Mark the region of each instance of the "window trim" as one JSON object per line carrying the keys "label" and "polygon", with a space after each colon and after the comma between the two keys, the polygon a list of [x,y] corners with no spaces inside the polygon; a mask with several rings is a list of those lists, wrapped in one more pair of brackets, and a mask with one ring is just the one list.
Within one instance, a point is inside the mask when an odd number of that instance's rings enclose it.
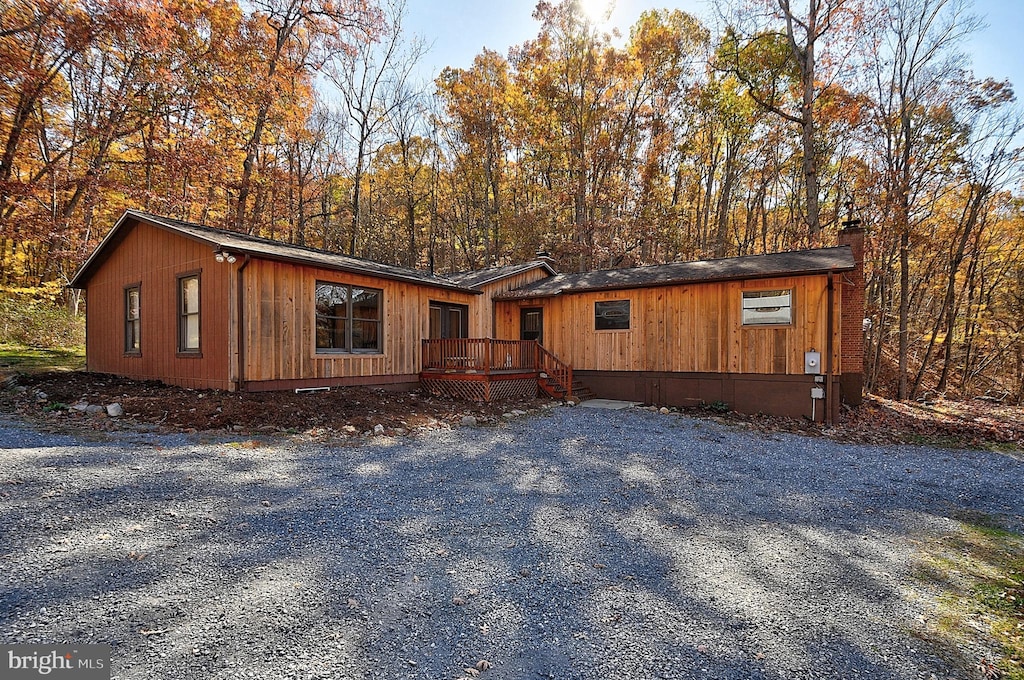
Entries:
{"label": "window trim", "polygon": [[[142,281],[124,285],[123,290],[124,354],[126,356],[137,357],[142,355],[141,328],[141,293]],[[137,315],[134,319],[130,316],[131,306],[129,300],[131,291],[136,291],[138,299],[138,308]],[[129,343],[129,328],[132,328],[134,337],[137,347],[132,347]]]}
{"label": "window trim", "polygon": [[[202,328],[202,284],[201,277],[202,269],[176,274],[177,292],[177,309],[176,313],[177,321],[177,356],[184,358],[197,358],[202,356],[203,333]],[[196,278],[198,289],[198,310],[191,314],[186,314],[184,310],[184,280]],[[194,348],[186,348],[186,340],[187,328],[185,319],[193,315],[197,316],[198,332],[198,346]]]}
{"label": "window trim", "polygon": [[[741,291],[740,319],[742,328],[752,329],[763,328],[782,328],[795,326],[795,311],[794,307],[795,289],[792,287],[776,287],[774,288],[759,288],[745,289]],[[784,294],[788,295],[789,301],[788,308],[789,312],[788,317],[788,321],[778,321],[762,323],[748,322],[745,317],[746,315],[744,310],[748,309],[744,304],[745,300],[754,298],[747,298],[747,293],[771,293]],[[774,309],[780,309],[783,307],[779,306]]]}
{"label": "window trim", "polygon": [[[628,298],[608,300],[596,300],[594,303],[594,328],[595,332],[620,332],[632,330],[632,299]],[[627,308],[625,316],[626,327],[611,327],[601,328],[598,324],[598,319],[607,319],[608,317],[598,314],[598,305],[617,304],[621,304],[625,303]]]}
{"label": "window trim", "polygon": [[[314,354],[318,356],[345,355],[379,355],[384,353],[384,289],[361,285],[320,279],[315,279],[312,299],[313,313],[313,346]],[[358,319],[362,321],[374,321],[377,325],[377,347],[372,349],[360,348],[353,348],[354,325],[356,320],[353,307],[353,289],[377,292],[378,306],[378,319]],[[345,316],[328,316],[317,313],[317,289],[323,285],[346,288]],[[345,347],[339,348],[318,346],[318,321],[320,317],[335,319],[343,319],[345,326],[344,332],[345,342]]]}

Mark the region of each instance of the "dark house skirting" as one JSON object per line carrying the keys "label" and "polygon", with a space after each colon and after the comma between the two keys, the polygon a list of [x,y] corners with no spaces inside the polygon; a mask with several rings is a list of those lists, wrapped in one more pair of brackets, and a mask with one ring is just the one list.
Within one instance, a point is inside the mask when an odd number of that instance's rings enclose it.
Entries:
{"label": "dark house skirting", "polygon": [[[698,406],[702,404],[726,404],[730,410],[751,414],[757,413],[807,419],[812,417],[811,389],[824,384],[815,383],[813,375],[781,375],[657,372],[599,371],[577,370],[572,374],[598,397],[672,406]],[[832,400],[833,419],[839,419],[839,376],[833,376],[831,389],[836,398]],[[813,405],[815,421],[824,421],[827,400],[819,399]]]}

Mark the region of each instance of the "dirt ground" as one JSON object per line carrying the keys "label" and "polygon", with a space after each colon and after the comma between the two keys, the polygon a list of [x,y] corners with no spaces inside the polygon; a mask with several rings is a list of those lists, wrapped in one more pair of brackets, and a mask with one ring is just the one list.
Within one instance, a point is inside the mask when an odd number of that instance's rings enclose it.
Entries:
{"label": "dirt ground", "polygon": [[[512,400],[487,404],[436,398],[421,392],[391,391],[363,388],[341,388],[329,392],[296,394],[290,391],[255,393],[231,393],[214,390],[195,390],[78,371],[56,371],[8,376],[0,393],[0,410],[44,427],[103,430],[138,429],[177,431],[222,431],[248,434],[278,432],[337,433],[346,436],[373,433],[379,424],[387,435],[401,435],[416,429],[457,426],[469,415],[484,425],[500,422],[510,411],[528,412],[552,403],[545,399]],[[912,443],[959,447],[1024,450],[1024,408],[980,400],[901,403],[870,395],[859,408],[844,408],[840,422],[829,427],[804,420],[716,412],[705,409],[670,409],[765,432],[786,431],[867,444]],[[125,414],[117,418],[107,417],[105,406],[120,403]],[[92,404],[92,413],[83,409]]]}
{"label": "dirt ground", "polygon": [[[380,424],[388,434],[401,434],[419,428],[459,424],[466,415],[473,415],[480,423],[495,422],[512,410],[526,411],[539,408],[548,400],[507,400],[500,403],[487,404],[439,399],[421,392],[391,391],[354,387],[298,394],[293,391],[250,393],[232,393],[216,390],[193,390],[166,385],[153,381],[136,381],[113,376],[76,372],[47,372],[10,378],[6,390],[0,393],[0,411],[11,413],[40,424],[67,425],[103,430],[143,426],[147,429],[198,431],[225,431],[246,433],[275,432],[336,431],[347,435],[371,432]],[[121,418],[109,418],[105,412],[79,410],[86,404],[105,407],[116,402],[125,411]]]}

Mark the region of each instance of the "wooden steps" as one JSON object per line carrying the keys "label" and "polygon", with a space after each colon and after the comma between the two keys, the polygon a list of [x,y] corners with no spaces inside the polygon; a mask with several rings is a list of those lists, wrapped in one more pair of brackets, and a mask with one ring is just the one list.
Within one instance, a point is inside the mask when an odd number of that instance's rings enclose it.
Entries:
{"label": "wooden steps", "polygon": [[[554,379],[549,376],[542,374],[538,378],[539,389],[553,399],[565,399],[567,392],[564,386]],[[571,397],[580,401],[584,401],[594,397],[593,393],[578,380],[572,380],[572,388]]]}

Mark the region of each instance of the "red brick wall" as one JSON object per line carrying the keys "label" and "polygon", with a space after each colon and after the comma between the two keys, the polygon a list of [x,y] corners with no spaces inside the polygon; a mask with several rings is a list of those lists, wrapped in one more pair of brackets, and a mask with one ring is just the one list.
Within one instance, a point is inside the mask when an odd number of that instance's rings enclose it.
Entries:
{"label": "red brick wall", "polygon": [[863,381],[864,348],[863,343],[863,321],[865,314],[865,281],[863,265],[864,257],[864,229],[858,226],[845,227],[839,234],[838,244],[850,246],[856,265],[854,270],[843,275],[841,290],[841,354],[840,369],[843,401],[852,404],[860,404]]}

